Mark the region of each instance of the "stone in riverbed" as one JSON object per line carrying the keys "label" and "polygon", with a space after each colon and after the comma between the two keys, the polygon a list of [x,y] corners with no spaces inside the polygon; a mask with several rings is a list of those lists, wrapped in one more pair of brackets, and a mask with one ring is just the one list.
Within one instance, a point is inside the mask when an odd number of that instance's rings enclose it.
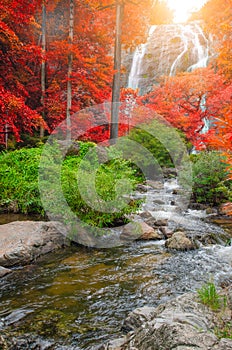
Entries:
{"label": "stone in riverbed", "polygon": [[141,222],[140,225],[141,225],[142,233],[141,237],[140,237],[137,239],[144,240],[158,240],[162,239],[162,237],[159,232],[144,222]]}
{"label": "stone in riverbed", "polygon": [[45,222],[23,221],[18,221],[3,225],[0,225],[0,265],[6,267],[17,265],[25,265],[42,255],[46,254],[64,246],[69,243],[65,236],[66,232],[64,226],[57,222]]}
{"label": "stone in riverbed", "polygon": [[163,234],[166,239],[169,238],[171,238],[173,234],[173,231],[171,230],[166,226],[162,226],[161,225],[160,230]]}
{"label": "stone in riverbed", "polygon": [[221,204],[220,209],[219,207],[219,212],[221,215],[232,216],[232,203],[230,202],[225,203]]}
{"label": "stone in riverbed", "polygon": [[165,246],[170,249],[174,249],[183,251],[187,250],[191,250],[196,248],[195,246],[189,238],[188,239],[184,232],[180,231],[178,231],[174,233],[173,234],[165,243]]}
{"label": "stone in riverbed", "polygon": [[131,222],[125,226],[121,235],[120,234],[120,239],[124,241],[139,240],[158,240],[162,239],[161,235],[154,229],[150,226],[148,225],[144,222]]}
{"label": "stone in riverbed", "polygon": [[154,228],[156,228],[162,226],[166,226],[168,224],[168,220],[166,219],[158,219],[154,218],[150,212],[146,211],[145,211],[141,213],[140,212],[139,216],[146,224]]}
{"label": "stone in riverbed", "polygon": [[0,278],[3,277],[8,274],[12,272],[13,271],[7,268],[5,268],[1,266],[0,267]]}

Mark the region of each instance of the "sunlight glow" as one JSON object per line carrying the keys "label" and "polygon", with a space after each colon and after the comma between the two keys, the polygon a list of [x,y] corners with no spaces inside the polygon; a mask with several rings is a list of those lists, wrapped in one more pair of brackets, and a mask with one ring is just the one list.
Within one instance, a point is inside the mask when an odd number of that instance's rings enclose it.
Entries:
{"label": "sunlight glow", "polygon": [[199,10],[206,2],[206,0],[167,0],[167,3],[170,8],[174,10],[174,22],[177,23],[183,23],[187,21],[192,12]]}

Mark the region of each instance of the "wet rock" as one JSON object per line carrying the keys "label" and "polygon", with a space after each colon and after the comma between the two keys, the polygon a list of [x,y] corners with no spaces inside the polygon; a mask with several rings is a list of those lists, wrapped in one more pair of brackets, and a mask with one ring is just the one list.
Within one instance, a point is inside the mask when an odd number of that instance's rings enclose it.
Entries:
{"label": "wet rock", "polygon": [[228,203],[221,204],[221,206],[219,208],[219,212],[221,215],[232,216],[232,203],[230,202],[226,202]]}
{"label": "wet rock", "polygon": [[141,213],[140,212],[140,217],[144,219],[142,220],[153,219],[154,219],[150,212],[149,211],[145,211]]}
{"label": "wet rock", "polygon": [[158,219],[156,222],[156,226],[160,226],[158,227],[162,226],[166,226],[168,224],[168,220],[166,219]]}
{"label": "wet rock", "polygon": [[232,348],[232,340],[230,339],[221,339],[218,345],[217,345],[212,349],[215,350],[231,350]]}
{"label": "wet rock", "polygon": [[0,239],[1,243],[0,250],[0,265],[7,267],[18,265],[25,265],[42,255],[46,254],[64,246],[69,243],[65,236],[66,232],[64,228],[61,224],[53,222],[18,221],[0,226]]}
{"label": "wet rock", "polygon": [[156,219],[152,217],[153,218],[150,218],[146,220],[145,219],[146,224],[153,228],[157,228],[157,224]]}
{"label": "wet rock", "polygon": [[52,340],[45,340],[39,337],[34,336],[30,334],[26,334],[22,336],[1,335],[0,338],[0,349],[7,350],[80,350],[80,348],[78,347],[72,346],[68,346],[57,344]]}
{"label": "wet rock", "polygon": [[198,236],[198,238],[196,235],[196,239],[198,239],[202,244],[207,245],[217,244],[224,245],[228,242],[229,242],[230,238],[230,234],[226,232],[214,233],[216,232],[210,232]]}
{"label": "wet rock", "polygon": [[143,221],[148,225],[154,228],[156,225],[157,220],[152,216],[150,212],[146,211],[142,213],[138,216],[137,215],[137,220],[136,220],[136,216],[134,221],[140,221],[141,221],[141,217]]}
{"label": "wet rock", "polygon": [[[92,350],[122,350],[124,347],[124,345],[127,340],[125,336],[123,337],[109,341],[108,344],[104,345],[104,344],[97,347],[92,348]],[[133,350],[132,348],[131,350]]]}
{"label": "wet rock", "polygon": [[205,211],[207,215],[215,214],[216,216],[217,212],[217,209],[216,208],[208,207],[208,209],[207,207]]}
{"label": "wet rock", "polygon": [[3,277],[8,274],[12,272],[13,271],[7,268],[5,268],[1,266],[0,267],[0,278]]}
{"label": "wet rock", "polygon": [[142,218],[143,221],[147,223],[146,224],[154,228],[156,228],[162,226],[166,226],[168,224],[168,220],[166,219],[158,219],[158,220],[154,218],[150,212],[146,211],[144,212],[142,212],[138,217]]}
{"label": "wet rock", "polygon": [[172,178],[177,176],[177,172],[175,168],[163,168],[163,174],[165,178]]}
{"label": "wet rock", "polygon": [[152,307],[144,306],[144,307],[133,310],[124,321],[123,323],[122,330],[127,333],[135,330],[140,327],[146,322],[148,322],[155,318],[156,312],[156,308]]}
{"label": "wet rock", "polygon": [[137,185],[136,189],[140,192],[143,192],[144,193],[148,191],[148,186],[142,184],[138,184],[140,185]]}
{"label": "wet rock", "polygon": [[117,344],[117,347],[105,345],[102,349],[121,350],[145,350],[149,349],[156,350],[165,350],[169,349],[188,350],[195,348],[199,350],[227,350],[231,349],[232,343],[232,339],[218,339],[213,332],[215,326],[214,319],[215,317],[212,311],[198,302],[195,294],[188,293],[155,308],[149,308],[147,307],[134,310],[128,317],[124,324],[125,330],[128,328],[129,332],[124,338],[124,344],[121,337],[121,344]]}
{"label": "wet rock", "polygon": [[162,239],[162,238],[159,232],[144,222],[141,222],[140,224],[142,233],[140,237],[137,239],[144,240],[158,240]]}
{"label": "wet rock", "polygon": [[195,247],[191,240],[188,238],[187,237],[184,232],[180,231],[176,231],[178,232],[173,233],[172,237],[166,240],[168,241],[165,242],[165,246],[170,249],[182,250],[183,251],[188,250],[195,249]]}
{"label": "wet rock", "polygon": [[195,210],[204,210],[208,207],[207,206],[206,204],[191,202],[189,204],[189,208]]}
{"label": "wet rock", "polygon": [[152,202],[155,204],[164,205],[165,203],[166,202],[160,199],[156,199]]}
{"label": "wet rock", "polygon": [[150,226],[148,225],[144,222],[132,222],[126,225],[125,224],[122,234],[120,235],[120,239],[123,240],[127,241],[134,240],[151,240],[162,239],[162,238],[158,231],[154,229]]}
{"label": "wet rock", "polygon": [[171,238],[173,234],[173,231],[169,229],[169,228],[165,226],[161,226],[160,229],[160,230],[163,234],[166,239]]}
{"label": "wet rock", "polygon": [[163,182],[159,181],[157,181],[147,180],[147,184],[154,189],[163,189],[164,185]]}
{"label": "wet rock", "polygon": [[130,241],[138,239],[142,235],[142,231],[141,227],[140,222],[131,222],[127,224],[126,224],[123,229],[122,234],[121,232],[120,239],[123,241]]}

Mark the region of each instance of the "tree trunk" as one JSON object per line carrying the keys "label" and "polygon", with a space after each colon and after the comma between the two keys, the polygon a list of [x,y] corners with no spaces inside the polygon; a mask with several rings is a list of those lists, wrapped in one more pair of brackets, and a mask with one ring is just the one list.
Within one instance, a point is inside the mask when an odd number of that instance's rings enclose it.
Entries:
{"label": "tree trunk", "polygon": [[67,131],[66,136],[67,140],[71,140],[71,118],[70,116],[72,104],[72,84],[71,80],[72,74],[72,70],[73,56],[72,49],[73,39],[74,33],[73,35],[74,29],[74,0],[70,0],[70,7],[69,28],[69,40],[70,50],[68,56],[68,66],[67,87],[67,104],[66,115]]}
{"label": "tree trunk", "polygon": [[[46,10],[45,1],[42,1],[42,53],[41,72],[41,96],[42,112],[42,116],[45,121],[45,103],[46,83],[46,63],[45,59],[46,49]],[[40,137],[43,137],[44,135],[44,129],[42,125],[40,128]]]}
{"label": "tree trunk", "polygon": [[120,75],[121,65],[121,41],[122,25],[122,21],[124,6],[125,5],[119,1],[121,0],[117,0],[116,7],[116,34],[115,38],[114,59],[114,69],[115,73],[113,79],[112,97],[111,118],[110,135],[110,139],[117,139],[118,137],[118,120],[119,113],[120,91],[120,79],[121,73]]}

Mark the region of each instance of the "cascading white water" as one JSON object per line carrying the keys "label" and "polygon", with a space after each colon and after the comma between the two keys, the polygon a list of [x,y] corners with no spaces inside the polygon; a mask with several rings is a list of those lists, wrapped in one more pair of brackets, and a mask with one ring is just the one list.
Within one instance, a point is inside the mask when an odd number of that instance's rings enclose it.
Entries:
{"label": "cascading white water", "polygon": [[148,44],[141,44],[140,46],[136,48],[133,59],[133,63],[131,69],[131,70],[128,81],[128,87],[133,89],[137,89],[139,84],[139,79],[137,78],[140,74],[142,62],[146,51],[146,45]]}
{"label": "cascading white water", "polygon": [[[194,64],[188,68],[188,71],[192,71],[197,68],[202,68],[207,67],[209,56],[209,44],[208,40],[204,34],[204,33],[201,27],[200,27],[196,22],[195,27],[198,32],[196,30],[195,35],[194,40],[197,53],[198,57],[198,61]],[[200,42],[200,38],[201,36],[204,40],[204,44],[203,46]]]}
{"label": "cascading white water", "polygon": [[176,71],[176,67],[177,67],[179,62],[180,62],[182,58],[188,50],[189,33],[188,26],[181,25],[177,25],[180,29],[180,38],[183,44],[183,49],[180,53],[176,58],[173,63],[171,67],[169,76],[171,76],[175,75]]}
{"label": "cascading white water", "polygon": [[128,80],[128,87],[133,89],[137,89],[139,86],[139,78],[141,74],[143,62],[147,47],[149,39],[153,34],[155,32],[156,26],[154,25],[155,26],[151,26],[148,34],[148,38],[147,43],[143,44],[142,44],[136,48],[133,58],[131,69]]}
{"label": "cascading white water", "polygon": [[150,90],[155,83],[156,85],[161,75],[172,76],[181,71],[193,71],[194,69],[207,66],[209,55],[209,43],[198,22],[193,22],[185,25],[181,24],[172,24],[168,25],[152,26],[150,30],[146,44],[140,45],[136,50],[134,54],[128,81],[128,87],[135,89],[139,89],[141,94]]}
{"label": "cascading white water", "polygon": [[[201,68],[206,67],[208,62],[209,50],[208,41],[198,23],[194,23],[194,27],[192,24],[188,25],[178,25],[180,29],[180,37],[184,45],[183,51],[178,55],[176,59],[173,63],[169,75],[172,76],[176,74],[176,69],[182,58],[184,54],[188,52],[188,51],[191,46],[197,61],[193,64],[188,67],[186,71],[192,71],[197,68]],[[204,39],[203,43],[201,43],[200,38]]]}

